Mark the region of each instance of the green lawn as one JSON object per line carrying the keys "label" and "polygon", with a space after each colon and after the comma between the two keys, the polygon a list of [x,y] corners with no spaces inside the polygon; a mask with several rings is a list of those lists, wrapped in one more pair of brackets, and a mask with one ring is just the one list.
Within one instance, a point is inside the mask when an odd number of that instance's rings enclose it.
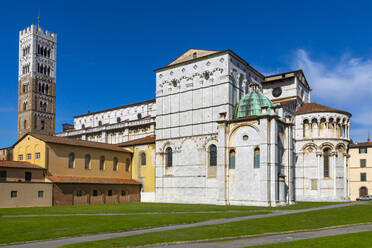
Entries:
{"label": "green lawn", "polygon": [[348,234],[309,239],[299,241],[285,242],[276,244],[256,246],[249,246],[249,248],[325,248],[323,247],[332,248],[348,248],[352,247],[363,248],[368,248],[372,247],[372,232],[362,232],[360,233]]}
{"label": "green lawn", "polygon": [[128,213],[151,212],[186,212],[209,211],[229,211],[233,210],[240,211],[264,209],[299,209],[330,205],[337,204],[339,203],[325,202],[299,202],[295,204],[287,207],[268,208],[262,207],[240,206],[225,206],[217,205],[195,204],[177,204],[155,203],[131,203],[111,204],[89,205],[62,206],[46,207],[11,208],[0,208],[0,215],[11,215],[46,214],[81,214],[108,213]]}
{"label": "green lawn", "polygon": [[[174,224],[189,223],[221,218],[229,218],[257,214],[257,212],[248,212],[241,211],[239,212],[211,213],[166,214],[142,215],[101,216],[70,216],[48,217],[28,217],[6,218],[0,218],[0,244],[15,242],[37,240],[80,235],[105,232],[122,231],[141,228]],[[260,211],[259,213],[269,213]]]}
{"label": "green lawn", "polygon": [[244,235],[261,234],[265,233],[309,229],[316,229],[325,227],[349,224],[372,222],[372,208],[370,203],[366,205],[358,205],[346,207],[315,211],[265,218],[215,225],[205,226],[175,230],[137,235],[123,238],[119,238],[93,242],[89,242],[66,246],[70,248],[81,248],[85,247],[94,248],[123,247],[150,244],[179,241],[184,241],[208,239]]}

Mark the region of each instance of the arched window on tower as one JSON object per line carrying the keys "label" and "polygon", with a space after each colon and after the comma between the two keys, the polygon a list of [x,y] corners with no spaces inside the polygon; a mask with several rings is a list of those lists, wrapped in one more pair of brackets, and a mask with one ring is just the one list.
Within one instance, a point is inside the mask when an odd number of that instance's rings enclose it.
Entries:
{"label": "arched window on tower", "polygon": [[48,94],[49,90],[49,86],[47,84],[45,87],[45,91],[46,93],[44,94]]}
{"label": "arched window on tower", "polygon": [[41,130],[44,130],[45,128],[45,121],[43,120],[41,120]]}
{"label": "arched window on tower", "polygon": [[324,155],[323,153],[323,168],[324,178],[328,178],[329,176],[329,156],[330,150],[329,148],[325,148],[323,151]]}
{"label": "arched window on tower", "polygon": [[24,102],[23,105],[23,111],[26,111],[27,109],[27,102]]}
{"label": "arched window on tower", "polygon": [[209,166],[216,166],[217,164],[217,147],[213,144],[209,146]]}
{"label": "arched window on tower", "polygon": [[47,54],[49,59],[50,57],[50,49],[48,49],[48,53]]}
{"label": "arched window on tower", "polygon": [[117,117],[117,123],[121,122],[121,118],[119,117]]}
{"label": "arched window on tower", "polygon": [[172,148],[170,147],[169,146],[166,150],[166,166],[168,167],[172,167],[173,163],[172,154],[173,156]]}
{"label": "arched window on tower", "polygon": [[231,169],[235,169],[235,150],[233,149],[231,149],[229,153],[229,168]]}
{"label": "arched window on tower", "polygon": [[260,168],[260,147],[259,149],[258,147],[254,149],[254,168]]}

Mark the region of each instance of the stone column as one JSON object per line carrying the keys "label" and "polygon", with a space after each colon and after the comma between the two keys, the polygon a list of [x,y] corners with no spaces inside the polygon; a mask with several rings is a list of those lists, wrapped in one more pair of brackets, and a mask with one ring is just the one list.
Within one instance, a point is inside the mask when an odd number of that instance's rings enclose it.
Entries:
{"label": "stone column", "polygon": [[344,166],[343,164],[344,170],[344,196],[346,200],[347,197],[347,165],[346,161],[347,157],[346,159],[347,154],[345,153],[343,154],[343,158],[344,162],[343,160]]}
{"label": "stone column", "polygon": [[317,168],[318,180],[318,189],[319,199],[321,196],[321,178],[322,178],[321,176],[322,172],[320,160],[322,153],[323,152],[318,152],[316,153],[317,159],[317,166],[318,170]]}
{"label": "stone column", "polygon": [[336,189],[337,191],[336,185],[337,187],[336,180],[337,175],[336,168],[336,157],[337,153],[336,152],[332,152],[331,156],[333,156],[333,167],[332,165],[333,169],[333,185],[334,189],[333,189],[334,191],[333,194],[335,198],[337,193]]}
{"label": "stone column", "polygon": [[224,205],[229,204],[229,194],[228,189],[229,191],[228,170],[227,163],[228,151],[226,143],[227,137],[226,127],[227,123],[226,119],[226,113],[224,116],[220,116],[220,120],[218,123],[218,143],[217,164],[217,204]]}

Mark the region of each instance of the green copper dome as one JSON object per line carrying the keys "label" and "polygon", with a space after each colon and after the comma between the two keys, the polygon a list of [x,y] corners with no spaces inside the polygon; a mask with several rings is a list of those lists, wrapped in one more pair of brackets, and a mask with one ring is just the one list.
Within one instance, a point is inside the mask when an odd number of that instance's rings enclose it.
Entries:
{"label": "green copper dome", "polygon": [[270,114],[274,105],[258,88],[259,87],[254,87],[252,91],[244,96],[239,102],[236,108],[234,117],[237,118],[260,115],[262,114],[262,107],[268,107],[267,112],[269,114]]}

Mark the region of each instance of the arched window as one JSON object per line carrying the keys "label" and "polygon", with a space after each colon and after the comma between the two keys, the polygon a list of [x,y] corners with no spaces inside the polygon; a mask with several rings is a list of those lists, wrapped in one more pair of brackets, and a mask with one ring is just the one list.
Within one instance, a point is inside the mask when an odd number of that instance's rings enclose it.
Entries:
{"label": "arched window", "polygon": [[172,161],[173,163],[172,158],[172,148],[170,147],[169,146],[166,150],[166,166],[168,167],[172,167]]}
{"label": "arched window", "polygon": [[146,155],[143,151],[143,153],[141,153],[141,165],[146,165]]}
{"label": "arched window", "polygon": [[231,149],[229,153],[229,168],[231,169],[235,169],[235,150],[233,149]]}
{"label": "arched window", "polygon": [[26,111],[27,109],[27,102],[24,102],[23,105],[23,111]]}
{"label": "arched window", "polygon": [[138,113],[137,116],[138,119],[141,119],[142,118],[142,114],[140,113]]}
{"label": "arched window", "polygon": [[45,121],[43,120],[41,120],[41,130],[44,130],[45,128]]}
{"label": "arched window", "polygon": [[82,125],[82,129],[85,129],[85,125],[83,123]]}
{"label": "arched window", "polygon": [[70,153],[69,155],[68,168],[74,168],[74,165],[75,157],[74,153]]}
{"label": "arched window", "polygon": [[99,121],[98,124],[100,126],[102,126],[102,121]]}
{"label": "arched window", "polygon": [[119,117],[117,117],[117,123],[121,122],[121,118]]}
{"label": "arched window", "polygon": [[104,170],[105,158],[106,157],[102,156],[100,158],[100,165],[99,169],[102,170]]}
{"label": "arched window", "polygon": [[126,165],[125,169],[128,173],[130,166],[130,159],[126,159]]}
{"label": "arched window", "polygon": [[260,168],[260,150],[258,147],[254,149],[254,168]]}
{"label": "arched window", "polygon": [[45,87],[46,95],[47,93],[48,95],[49,87],[47,84]]}
{"label": "arched window", "polygon": [[323,170],[324,174],[324,178],[328,178],[329,176],[329,154],[330,150],[329,148],[325,148],[323,151],[324,166]]}
{"label": "arched window", "polygon": [[91,157],[88,153],[86,156],[85,154],[85,169],[90,169],[90,165]]}
{"label": "arched window", "polygon": [[117,171],[118,167],[118,159],[115,157],[114,156],[113,163],[113,171]]}
{"label": "arched window", "polygon": [[209,146],[209,166],[216,166],[217,164],[217,147],[213,144]]}
{"label": "arched window", "polygon": [[28,128],[27,127],[27,120],[24,120],[24,129]]}

